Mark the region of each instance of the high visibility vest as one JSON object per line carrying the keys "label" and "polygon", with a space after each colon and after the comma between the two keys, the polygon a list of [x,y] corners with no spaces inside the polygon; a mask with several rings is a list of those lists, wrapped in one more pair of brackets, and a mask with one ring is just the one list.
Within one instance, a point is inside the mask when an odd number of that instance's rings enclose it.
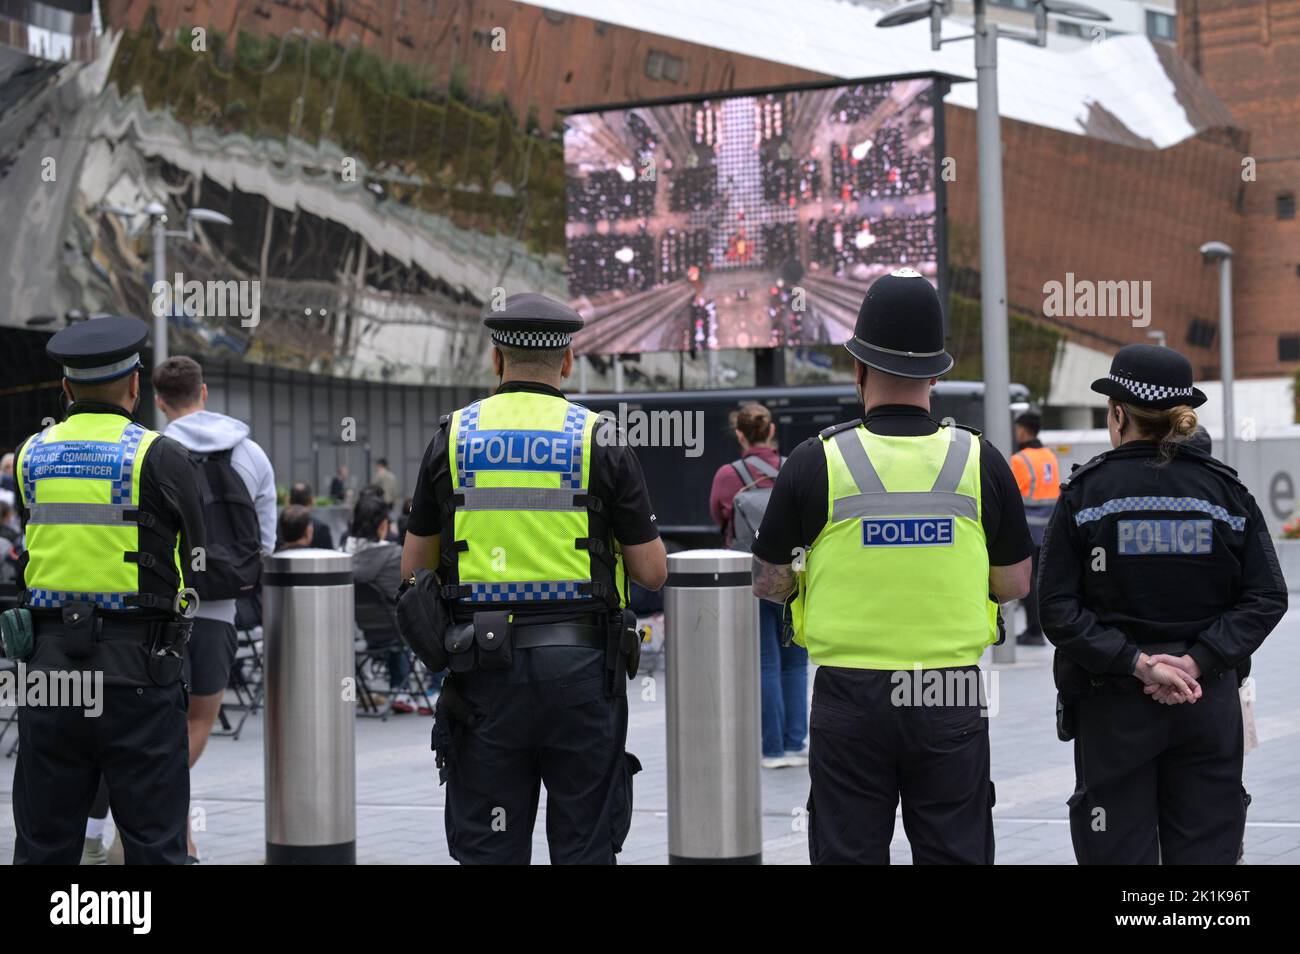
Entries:
{"label": "high visibility vest", "polygon": [[[26,532],[28,560],[24,573],[28,606],[45,609],[61,607],[65,601],[87,601],[106,611],[129,611],[142,608],[171,611],[184,584],[177,538],[168,553],[141,552],[140,526],[157,518],[140,510],[141,475],[147,454],[160,435],[116,413],[77,413],[33,436],[23,447],[16,462],[16,482],[29,515]],[[159,565],[175,569],[175,586],[148,592],[141,586],[140,567]]]}
{"label": "high visibility vest", "polygon": [[603,601],[606,606],[618,606],[624,583],[622,562],[608,533],[593,534],[593,516],[603,505],[589,493],[596,414],[556,396],[523,391],[497,394],[456,411],[450,420],[449,451],[453,491],[449,506],[451,538],[441,541],[445,559],[454,559],[456,581],[447,594],[463,605],[498,604],[547,605],[561,603]]}
{"label": "high visibility vest", "polygon": [[981,518],[980,445],[967,430],[947,426],[928,436],[883,436],[859,426],[826,429],[821,438],[827,464],[830,489],[827,522],[802,559],[792,613],[797,639],[819,665],[882,670],[925,669],[974,665],[996,637],[996,604],[989,600],[989,561]]}
{"label": "high visibility vest", "polygon": [[1032,527],[1046,527],[1060,492],[1060,480],[1059,463],[1054,452],[1044,447],[1032,448],[1026,447],[1012,456],[1011,465],[1024,502],[1027,521]]}

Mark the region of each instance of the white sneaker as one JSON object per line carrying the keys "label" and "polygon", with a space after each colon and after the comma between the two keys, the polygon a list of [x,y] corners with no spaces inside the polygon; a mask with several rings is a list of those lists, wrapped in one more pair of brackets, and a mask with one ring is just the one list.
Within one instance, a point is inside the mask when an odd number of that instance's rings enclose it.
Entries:
{"label": "white sneaker", "polygon": [[784,757],[784,764],[789,767],[806,767],[809,763],[808,750],[806,747],[798,752],[787,752]]}
{"label": "white sneaker", "polygon": [[789,767],[791,764],[785,756],[777,757],[761,757],[761,767],[765,769],[777,769]]}

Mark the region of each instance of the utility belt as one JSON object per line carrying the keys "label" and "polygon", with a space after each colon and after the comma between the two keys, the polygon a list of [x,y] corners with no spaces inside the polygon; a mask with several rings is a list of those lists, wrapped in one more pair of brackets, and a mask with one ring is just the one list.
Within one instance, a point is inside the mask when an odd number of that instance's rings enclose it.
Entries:
{"label": "utility belt", "polygon": [[11,609],[0,615],[0,632],[5,656],[36,671],[67,671],[102,672],[105,686],[168,687],[182,680],[184,651],[192,630],[192,620],[187,618],[172,620],[137,620],[103,615],[92,602],[68,602],[57,613],[33,612],[27,608]]}
{"label": "utility belt", "polygon": [[639,667],[640,645],[635,614],[600,602],[586,614],[576,607],[546,611],[478,610],[448,601],[448,588],[439,585],[431,570],[423,569],[403,584],[397,607],[399,630],[404,641],[432,672],[447,670],[455,674],[511,669],[515,651],[546,647],[582,647],[606,651],[606,694],[611,698],[626,691],[620,672],[633,679]]}

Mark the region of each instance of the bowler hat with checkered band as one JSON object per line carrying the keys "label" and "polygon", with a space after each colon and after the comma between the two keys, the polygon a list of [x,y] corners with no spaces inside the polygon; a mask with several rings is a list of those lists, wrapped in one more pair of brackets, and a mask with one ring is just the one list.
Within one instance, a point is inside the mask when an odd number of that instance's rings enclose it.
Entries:
{"label": "bowler hat with checkered band", "polygon": [[1091,389],[1124,403],[1146,408],[1162,410],[1184,405],[1197,408],[1207,400],[1206,395],[1193,385],[1193,371],[1190,361],[1183,355],[1168,347],[1143,344],[1134,344],[1123,347],[1114,355],[1109,374],[1093,382]]}

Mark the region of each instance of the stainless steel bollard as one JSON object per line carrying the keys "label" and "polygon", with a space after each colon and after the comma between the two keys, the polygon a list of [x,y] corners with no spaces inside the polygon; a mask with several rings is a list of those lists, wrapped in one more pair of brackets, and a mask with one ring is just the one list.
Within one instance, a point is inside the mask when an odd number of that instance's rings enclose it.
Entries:
{"label": "stainless steel bollard", "polygon": [[671,864],[761,864],[762,830],[760,766],[761,734],[757,602],[751,592],[751,555],[731,550],[695,550],[669,555],[665,594],[669,859]]}
{"label": "stainless steel bollard", "polygon": [[308,549],[285,551],[266,557],[263,564],[264,619],[266,863],[271,864],[355,864],[356,856],[355,702],[346,689],[355,677],[353,572],[351,555],[330,550]]}

